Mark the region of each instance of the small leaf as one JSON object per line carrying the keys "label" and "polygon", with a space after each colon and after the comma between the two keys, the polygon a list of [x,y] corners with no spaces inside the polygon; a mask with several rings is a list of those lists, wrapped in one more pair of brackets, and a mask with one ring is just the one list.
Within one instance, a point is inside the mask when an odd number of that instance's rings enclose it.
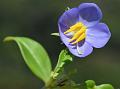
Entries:
{"label": "small leaf", "polygon": [[62,50],[59,56],[58,62],[53,73],[53,76],[56,77],[59,73],[59,71],[63,68],[64,64],[68,61],[72,61],[72,57],[69,55],[67,50]]}
{"label": "small leaf", "polygon": [[86,80],[88,81],[85,81],[87,87],[92,88],[96,87],[95,86],[95,81],[91,80]]}
{"label": "small leaf", "polygon": [[24,60],[28,66],[32,71],[32,72],[46,83],[49,81],[51,74],[51,65],[49,57],[47,53],[43,47],[37,42],[29,38],[23,37],[7,37],[3,40],[6,41],[13,41],[13,40],[17,43],[19,47],[21,52],[24,59]]}
{"label": "small leaf", "polygon": [[96,86],[95,89],[114,89],[112,85],[108,84],[101,84],[103,85]]}
{"label": "small leaf", "polygon": [[56,36],[60,36],[59,33],[51,33],[51,35]]}
{"label": "small leaf", "polygon": [[96,84],[95,86],[95,81],[91,80],[86,80],[88,81],[85,81],[87,88],[88,89],[114,89],[112,85],[108,84],[102,84],[97,86]]}

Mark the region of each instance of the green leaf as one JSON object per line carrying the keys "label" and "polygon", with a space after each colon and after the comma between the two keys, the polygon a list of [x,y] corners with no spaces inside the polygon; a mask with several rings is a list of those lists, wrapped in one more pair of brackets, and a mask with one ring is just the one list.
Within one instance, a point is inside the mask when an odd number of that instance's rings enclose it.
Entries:
{"label": "green leaf", "polygon": [[96,86],[95,89],[114,89],[112,85],[110,84],[101,84],[103,85]]}
{"label": "green leaf", "polygon": [[87,88],[88,89],[114,89],[112,85],[110,84],[102,84],[97,86],[95,85],[95,81],[91,80],[86,80],[88,81],[85,81]]}
{"label": "green leaf", "polygon": [[44,48],[37,42],[29,38],[23,37],[7,37],[3,40],[6,42],[7,41],[15,41],[18,45],[20,49],[22,55],[24,59],[24,60],[33,73],[41,79],[46,83],[48,82],[51,76],[51,68],[52,70],[50,60],[48,55]]}
{"label": "green leaf", "polygon": [[91,80],[86,80],[88,81],[85,81],[87,87],[90,88],[94,88],[95,86],[95,81]]}
{"label": "green leaf", "polygon": [[53,77],[59,76],[58,75],[61,70],[62,69],[63,69],[64,64],[69,61],[72,61],[72,57],[69,55],[67,50],[62,50],[59,56],[58,62],[53,73]]}

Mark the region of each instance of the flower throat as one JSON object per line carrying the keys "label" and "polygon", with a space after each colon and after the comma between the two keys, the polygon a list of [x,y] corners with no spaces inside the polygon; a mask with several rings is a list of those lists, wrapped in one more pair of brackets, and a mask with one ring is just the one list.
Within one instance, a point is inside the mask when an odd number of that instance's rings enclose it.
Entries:
{"label": "flower throat", "polygon": [[72,32],[74,33],[70,40],[67,40],[73,44],[73,45],[85,39],[86,38],[86,34],[85,33],[87,28],[86,27],[82,22],[79,22],[74,25],[70,27],[71,28],[64,32],[64,34],[66,34]]}

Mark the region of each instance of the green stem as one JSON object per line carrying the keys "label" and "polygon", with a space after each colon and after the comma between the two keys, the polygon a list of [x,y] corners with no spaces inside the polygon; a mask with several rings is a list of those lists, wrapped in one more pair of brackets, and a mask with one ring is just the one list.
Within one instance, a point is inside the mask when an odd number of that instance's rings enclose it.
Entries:
{"label": "green stem", "polygon": [[51,79],[48,81],[43,89],[53,89],[53,87],[56,87],[55,78],[54,80],[51,76]]}

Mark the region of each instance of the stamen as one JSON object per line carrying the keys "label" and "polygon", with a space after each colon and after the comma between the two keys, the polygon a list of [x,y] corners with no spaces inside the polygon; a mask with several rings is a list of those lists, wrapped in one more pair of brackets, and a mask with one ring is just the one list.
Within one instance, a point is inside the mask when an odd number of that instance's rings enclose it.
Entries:
{"label": "stamen", "polygon": [[80,22],[78,23],[77,23],[74,25],[69,28],[71,28],[82,27],[84,25]]}
{"label": "stamen", "polygon": [[77,45],[77,51],[81,56],[83,54],[82,50],[79,49],[78,42]]}
{"label": "stamen", "polygon": [[67,33],[73,33],[72,38],[69,40],[68,41],[72,43],[70,44],[74,44],[72,45],[76,44],[84,39],[85,39],[86,35],[86,33],[85,33],[87,28],[86,27],[82,22],[79,22],[74,25],[70,27],[71,28],[66,31],[63,33],[67,35]]}
{"label": "stamen", "polygon": [[72,37],[73,38],[68,41],[71,42],[76,39],[83,33],[85,33],[86,29],[86,27],[82,27],[79,31],[75,33],[76,34]]}
{"label": "stamen", "polygon": [[76,41],[71,44],[75,44],[83,40],[84,38],[85,40],[86,34],[84,32]]}
{"label": "stamen", "polygon": [[69,28],[71,29],[68,29],[68,30],[63,33],[66,34],[70,32],[74,31],[81,28],[83,25],[83,24],[79,22],[80,23],[77,23],[74,25]]}

